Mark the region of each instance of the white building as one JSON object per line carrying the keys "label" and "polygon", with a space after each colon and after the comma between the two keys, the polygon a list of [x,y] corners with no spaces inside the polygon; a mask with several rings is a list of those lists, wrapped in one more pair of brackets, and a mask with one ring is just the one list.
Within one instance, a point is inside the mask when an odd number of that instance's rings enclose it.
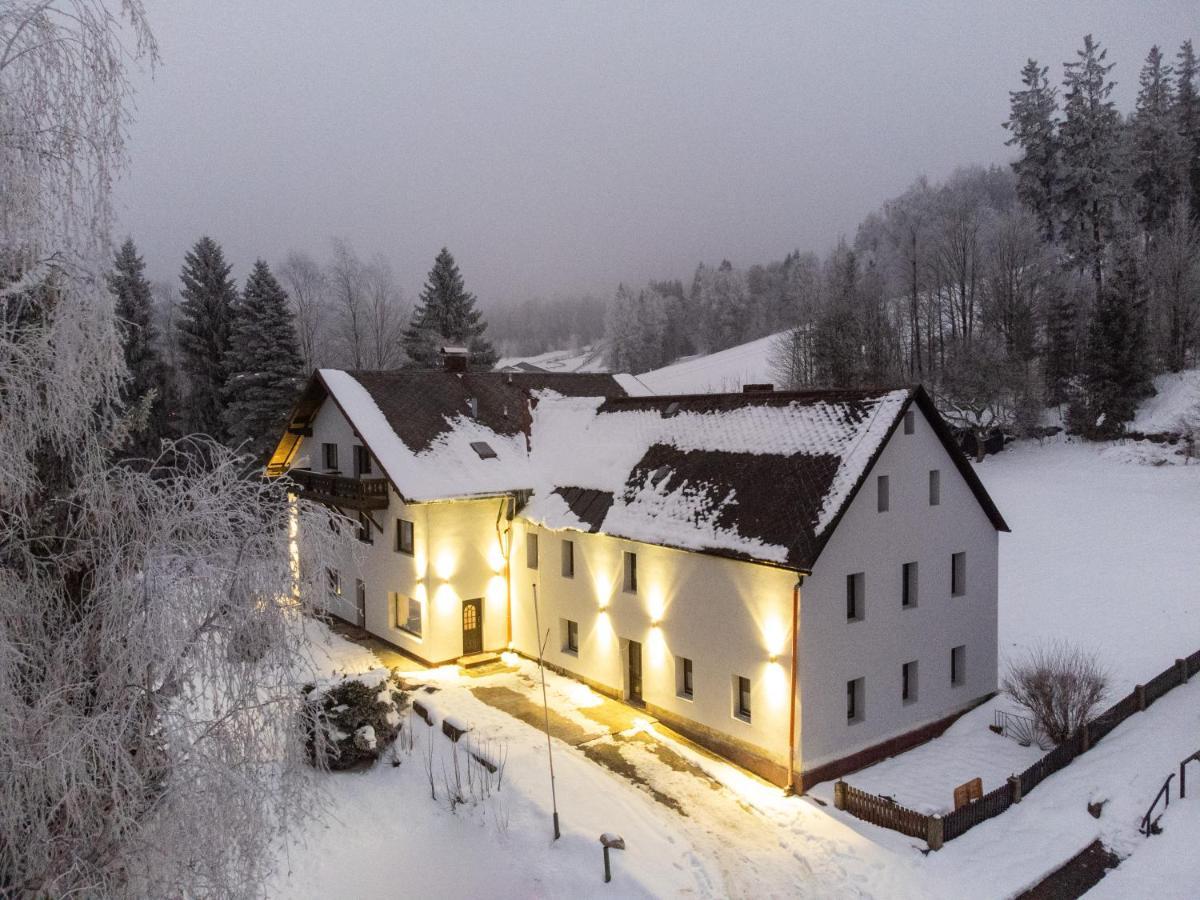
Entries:
{"label": "white building", "polygon": [[549,664],[609,695],[642,705],[665,724],[777,783],[804,786],[839,775],[936,734],[955,716],[995,692],[997,683],[997,532],[1008,528],[923,390],[772,392],[676,397],[643,396],[629,376],[464,372],[446,371],[352,373],[325,369],[314,374],[270,463],[270,475],[292,474],[304,494],[359,518],[364,551],[330,576],[329,611],[360,625],[421,661],[434,664],[507,648],[536,657],[535,585]]}

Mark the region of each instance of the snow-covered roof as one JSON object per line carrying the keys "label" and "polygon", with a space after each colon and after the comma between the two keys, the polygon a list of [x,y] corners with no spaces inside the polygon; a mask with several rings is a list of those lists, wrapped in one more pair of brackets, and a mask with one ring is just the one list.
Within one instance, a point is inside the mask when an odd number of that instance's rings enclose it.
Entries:
{"label": "snow-covered roof", "polygon": [[290,465],[299,441],[327,396],[338,405],[402,497],[415,502],[529,493],[521,515],[543,527],[591,532],[808,571],[905,410],[914,401],[923,409],[997,528],[1008,529],[922,389],[783,392],[644,397],[644,386],[633,379],[597,374],[400,372],[349,372],[325,369],[315,374],[271,462],[270,473],[281,474]]}
{"label": "snow-covered roof", "polygon": [[531,464],[538,486],[522,515],[549,528],[569,528],[804,569],[810,568],[832,527],[912,396],[910,389],[883,391],[829,391],[638,398],[558,398],[539,403],[533,413]]}

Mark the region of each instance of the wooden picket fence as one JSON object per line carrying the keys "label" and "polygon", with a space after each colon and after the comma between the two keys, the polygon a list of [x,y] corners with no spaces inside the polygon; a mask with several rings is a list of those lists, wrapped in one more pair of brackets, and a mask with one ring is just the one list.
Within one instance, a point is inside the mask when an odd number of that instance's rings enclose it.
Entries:
{"label": "wooden picket fence", "polygon": [[1004,784],[978,799],[942,816],[922,814],[897,804],[892,797],[872,794],[853,787],[843,780],[836,782],[834,788],[835,806],[865,821],[925,840],[932,851],[940,849],[945,841],[952,840],[984,821],[999,815],[1018,802],[1046,778],[1063,768],[1094,745],[1130,716],[1144,710],[1156,700],[1200,671],[1200,650],[1180,660],[1143,685],[1138,685],[1130,693],[1088,722],[1071,738],[1051,750],[1019,775],[1010,776]]}

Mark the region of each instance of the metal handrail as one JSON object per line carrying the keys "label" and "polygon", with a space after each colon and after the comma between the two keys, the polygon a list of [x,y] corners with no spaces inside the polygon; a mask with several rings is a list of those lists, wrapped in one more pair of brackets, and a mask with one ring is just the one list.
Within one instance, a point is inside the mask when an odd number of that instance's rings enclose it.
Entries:
{"label": "metal handrail", "polygon": [[1200,751],[1197,752],[1186,758],[1180,763],[1179,770],[1180,781],[1179,784],[1179,795],[1180,799],[1184,799],[1186,795],[1186,764],[1193,761],[1200,762]]}
{"label": "metal handrail", "polygon": [[1142,820],[1140,831],[1147,836],[1149,836],[1154,833],[1151,818],[1159,800],[1165,797],[1164,810],[1169,807],[1169,791],[1171,780],[1175,777],[1173,772],[1167,778],[1162,787],[1156,795],[1154,800]]}

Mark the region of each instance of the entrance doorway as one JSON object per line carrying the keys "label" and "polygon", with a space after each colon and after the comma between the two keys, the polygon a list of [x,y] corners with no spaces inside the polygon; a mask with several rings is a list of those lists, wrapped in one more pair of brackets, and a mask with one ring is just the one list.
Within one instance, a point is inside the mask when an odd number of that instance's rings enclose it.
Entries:
{"label": "entrance doorway", "polygon": [[628,692],[629,701],[639,704],[643,702],[642,691],[642,644],[629,639],[627,646]]}
{"label": "entrance doorway", "polygon": [[462,601],[462,632],[463,648],[462,655],[467,656],[483,652],[482,607],[482,598]]}

